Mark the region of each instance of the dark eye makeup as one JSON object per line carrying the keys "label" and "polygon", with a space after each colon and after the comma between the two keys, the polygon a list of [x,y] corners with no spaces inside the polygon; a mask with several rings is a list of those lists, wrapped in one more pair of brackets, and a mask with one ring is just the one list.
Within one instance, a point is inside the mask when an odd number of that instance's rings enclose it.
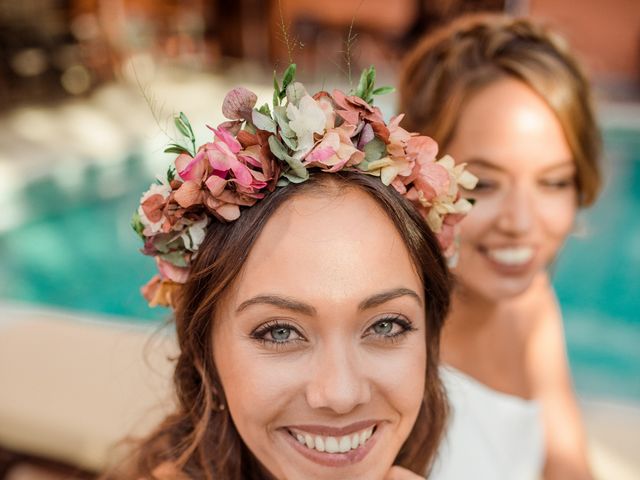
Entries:
{"label": "dark eye makeup", "polygon": [[[270,320],[260,325],[250,333],[250,338],[268,347],[276,348],[291,347],[307,341],[305,337],[296,326],[284,320],[276,319],[278,320]],[[363,335],[363,338],[382,341],[396,342],[410,332],[417,330],[408,319],[398,315],[392,314],[376,319],[373,324],[369,326]]]}

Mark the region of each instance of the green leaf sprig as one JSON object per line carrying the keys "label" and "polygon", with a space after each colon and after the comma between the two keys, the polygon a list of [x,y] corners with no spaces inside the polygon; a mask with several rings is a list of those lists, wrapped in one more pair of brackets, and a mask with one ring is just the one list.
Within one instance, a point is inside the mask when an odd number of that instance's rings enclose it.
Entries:
{"label": "green leaf sprig", "polygon": [[383,86],[375,89],[376,70],[374,66],[370,66],[369,68],[364,69],[361,75],[357,86],[355,90],[351,92],[351,94],[359,97],[369,104],[373,104],[374,96],[386,94],[394,92],[396,88],[389,86]]}
{"label": "green leaf sprig", "polygon": [[174,122],[177,129],[191,144],[192,150],[190,150],[186,147],[177,143],[172,143],[163,151],[166,153],[172,153],[179,154],[186,153],[195,158],[196,153],[195,136],[189,120],[183,112],[180,112],[179,115],[174,115]]}
{"label": "green leaf sprig", "polygon": [[288,86],[294,81],[296,72],[296,64],[292,63],[287,68],[284,73],[280,85],[277,78],[276,72],[274,71],[273,81],[274,85],[273,104],[274,108],[281,105],[282,100],[286,97],[286,91]]}

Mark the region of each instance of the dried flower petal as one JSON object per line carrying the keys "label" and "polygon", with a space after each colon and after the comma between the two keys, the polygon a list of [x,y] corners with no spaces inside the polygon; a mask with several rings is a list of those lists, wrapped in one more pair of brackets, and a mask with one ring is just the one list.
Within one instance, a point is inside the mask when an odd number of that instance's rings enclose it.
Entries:
{"label": "dried flower petal", "polygon": [[225,117],[232,120],[245,120],[249,121],[251,117],[251,112],[256,104],[257,100],[256,94],[243,87],[236,87],[227,93],[222,104],[222,112]]}

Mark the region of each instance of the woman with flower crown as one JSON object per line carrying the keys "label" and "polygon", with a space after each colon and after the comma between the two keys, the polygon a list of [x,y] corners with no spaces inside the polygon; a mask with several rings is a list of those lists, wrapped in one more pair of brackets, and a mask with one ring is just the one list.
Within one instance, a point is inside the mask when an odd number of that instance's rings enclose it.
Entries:
{"label": "woman with flower crown", "polygon": [[386,90],[374,88],[374,69],[367,69],[352,96],[337,90],[309,95],[301,84],[293,81],[294,65],[276,85],[272,105],[255,108],[257,96],[242,87],[230,91],[223,103],[223,112],[229,121],[213,129],[211,140],[196,150],[192,129],[184,114],[176,118],[176,128],[186,136],[189,147],[174,143],[167,150],[178,154],[173,168],[144,194],[133,223],[144,242],[143,253],[155,257],[159,272],[142,291],[151,304],[173,307],[179,349],[174,378],[178,407],[139,446],[130,465],[113,475],[117,478],[202,479],[413,479],[429,468],[445,424],[447,407],[437,369],[440,332],[448,308],[450,280],[443,251],[451,251],[452,230],[471,205],[457,193],[459,185],[472,189],[475,179],[447,157],[436,160],[437,146],[430,138],[408,132],[399,126],[400,116],[385,124],[379,109],[372,106],[373,96]]}
{"label": "woman with flower crown", "polygon": [[470,215],[461,223],[459,261],[453,272],[456,278],[451,310],[443,334],[443,377],[451,405],[451,419],[432,478],[443,479],[573,479],[591,479],[587,463],[584,434],[567,364],[560,311],[546,271],[572,228],[578,208],[592,204],[599,190],[599,136],[591,106],[589,85],[563,41],[548,30],[528,20],[492,15],[475,15],[461,18],[424,38],[408,56],[401,75],[400,102],[408,128],[431,136],[458,161],[468,163],[469,170],[480,179],[472,195],[476,202]]}

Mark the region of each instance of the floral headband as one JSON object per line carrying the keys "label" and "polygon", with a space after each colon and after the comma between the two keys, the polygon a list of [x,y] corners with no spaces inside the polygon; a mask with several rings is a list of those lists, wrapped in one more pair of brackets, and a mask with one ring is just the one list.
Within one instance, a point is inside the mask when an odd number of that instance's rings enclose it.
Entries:
{"label": "floral headband", "polygon": [[278,187],[307,180],[312,169],[327,172],[354,171],[379,177],[382,183],[391,186],[416,207],[438,239],[446,256],[454,254],[455,226],[470,209],[471,203],[460,196],[459,186],[472,190],[478,180],[448,155],[436,160],[438,146],[432,138],[409,132],[398,126],[404,115],[395,116],[386,124],[379,108],[372,105],[374,96],[392,91],[390,87],[375,88],[375,69],[371,67],[363,72],[356,90],[349,96],[339,90],[309,95],[302,84],[294,81],[295,67],[293,63],[284,73],[281,83],[274,77],[273,105],[256,108],[257,95],[242,87],[233,88],[225,97],[221,110],[228,120],[212,130],[213,140],[197,148],[192,127],[183,112],[175,118],[176,129],[189,141],[191,149],[174,142],[164,151],[178,155],[164,178],[159,178],[142,197],[131,224],[144,242],[142,253],[155,258],[159,272],[141,290],[150,305],[174,306],[177,293],[189,276],[190,268],[208,228],[214,222],[232,222],[240,216],[243,208],[251,206]]}

